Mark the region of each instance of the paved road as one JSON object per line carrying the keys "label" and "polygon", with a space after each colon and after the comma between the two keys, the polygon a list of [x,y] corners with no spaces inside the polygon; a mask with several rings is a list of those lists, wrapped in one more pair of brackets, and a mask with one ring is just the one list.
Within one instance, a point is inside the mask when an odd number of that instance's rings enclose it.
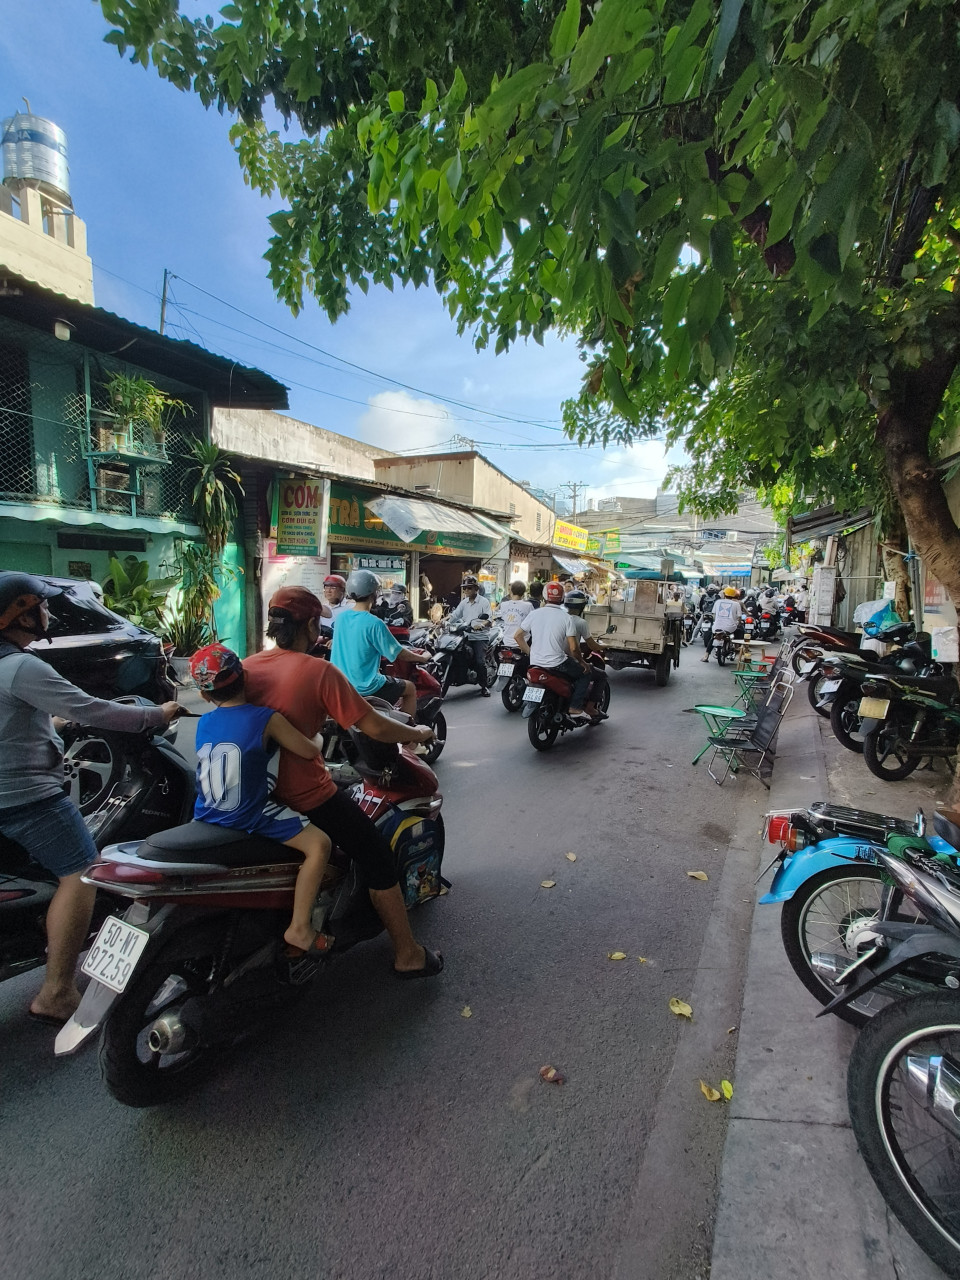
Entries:
{"label": "paved road", "polygon": [[[702,735],[699,718],[681,709],[732,692],[731,674],[699,665],[694,649],[664,691],[655,688],[651,673],[612,674],[613,718],[601,728],[565,736],[547,756],[532,751],[522,721],[468,690],[454,690],[449,699],[450,742],[439,764],[448,830],[449,895],[422,908],[415,923],[423,939],[446,953],[447,972],[436,982],[402,985],[389,978],[389,950],[380,939],[352,951],[267,1042],[248,1046],[223,1073],[185,1104],[144,1113],[126,1109],[105,1095],[94,1054],[54,1061],[51,1035],[23,1015],[37,975],[5,984],[0,993],[0,1276],[28,1280],[126,1280],[139,1276],[343,1280],[397,1277],[406,1280],[570,1280],[616,1275],[644,1280],[689,1280],[707,1273],[713,1175],[723,1137],[722,1109],[705,1103],[698,1090],[697,1028],[668,1012],[670,996],[691,996],[707,930],[727,927],[729,947],[706,964],[737,981],[746,934],[721,920],[717,897],[731,831],[736,829],[737,786],[716,789],[701,766],[688,766]],[[561,1088],[540,1083],[537,1069],[550,1062],[567,1076]],[[707,871],[708,883],[686,877],[693,868]],[[759,791],[743,789],[744,804],[754,805]]]}

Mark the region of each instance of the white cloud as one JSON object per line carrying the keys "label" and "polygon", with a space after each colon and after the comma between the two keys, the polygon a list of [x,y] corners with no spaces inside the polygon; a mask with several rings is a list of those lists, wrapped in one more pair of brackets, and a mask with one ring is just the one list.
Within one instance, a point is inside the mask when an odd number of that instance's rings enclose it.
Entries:
{"label": "white cloud", "polygon": [[587,496],[594,499],[613,496],[654,497],[670,466],[683,458],[672,450],[669,455],[660,441],[648,441],[624,448],[605,452],[587,472],[588,487]]}
{"label": "white cloud", "polygon": [[426,398],[417,398],[402,390],[378,392],[369,399],[369,407],[361,416],[356,427],[356,436],[367,443],[396,452],[406,452],[431,449],[450,440],[457,430],[457,423],[443,405]]}

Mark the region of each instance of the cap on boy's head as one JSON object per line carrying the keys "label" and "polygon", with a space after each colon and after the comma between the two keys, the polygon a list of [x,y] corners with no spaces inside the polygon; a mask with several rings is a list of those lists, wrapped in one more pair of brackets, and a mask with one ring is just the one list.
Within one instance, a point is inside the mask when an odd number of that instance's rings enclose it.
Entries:
{"label": "cap on boy's head", "polygon": [[209,692],[222,689],[236,681],[243,673],[242,663],[238,655],[221,643],[216,642],[203,647],[190,658],[191,674],[198,689],[202,692]]}
{"label": "cap on boy's head", "polygon": [[293,621],[302,622],[323,616],[324,605],[313,593],[303,586],[295,585],[281,587],[271,598],[268,606],[270,611],[281,610],[289,614]]}

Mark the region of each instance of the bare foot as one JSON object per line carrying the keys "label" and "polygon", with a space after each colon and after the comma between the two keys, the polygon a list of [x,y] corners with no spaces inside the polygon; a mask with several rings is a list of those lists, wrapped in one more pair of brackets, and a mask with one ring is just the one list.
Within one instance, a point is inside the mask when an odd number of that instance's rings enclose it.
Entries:
{"label": "bare foot", "polygon": [[38,1017],[68,1020],[76,1010],[81,1000],[79,991],[75,991],[71,994],[58,997],[44,999],[42,990],[29,1006],[30,1013]]}

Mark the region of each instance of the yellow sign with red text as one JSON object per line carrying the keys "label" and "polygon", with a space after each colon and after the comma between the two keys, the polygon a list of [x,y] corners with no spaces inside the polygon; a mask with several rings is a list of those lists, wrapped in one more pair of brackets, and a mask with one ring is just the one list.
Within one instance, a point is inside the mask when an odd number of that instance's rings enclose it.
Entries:
{"label": "yellow sign with red text", "polygon": [[583,553],[587,547],[588,530],[560,520],[555,521],[552,543],[555,548]]}

